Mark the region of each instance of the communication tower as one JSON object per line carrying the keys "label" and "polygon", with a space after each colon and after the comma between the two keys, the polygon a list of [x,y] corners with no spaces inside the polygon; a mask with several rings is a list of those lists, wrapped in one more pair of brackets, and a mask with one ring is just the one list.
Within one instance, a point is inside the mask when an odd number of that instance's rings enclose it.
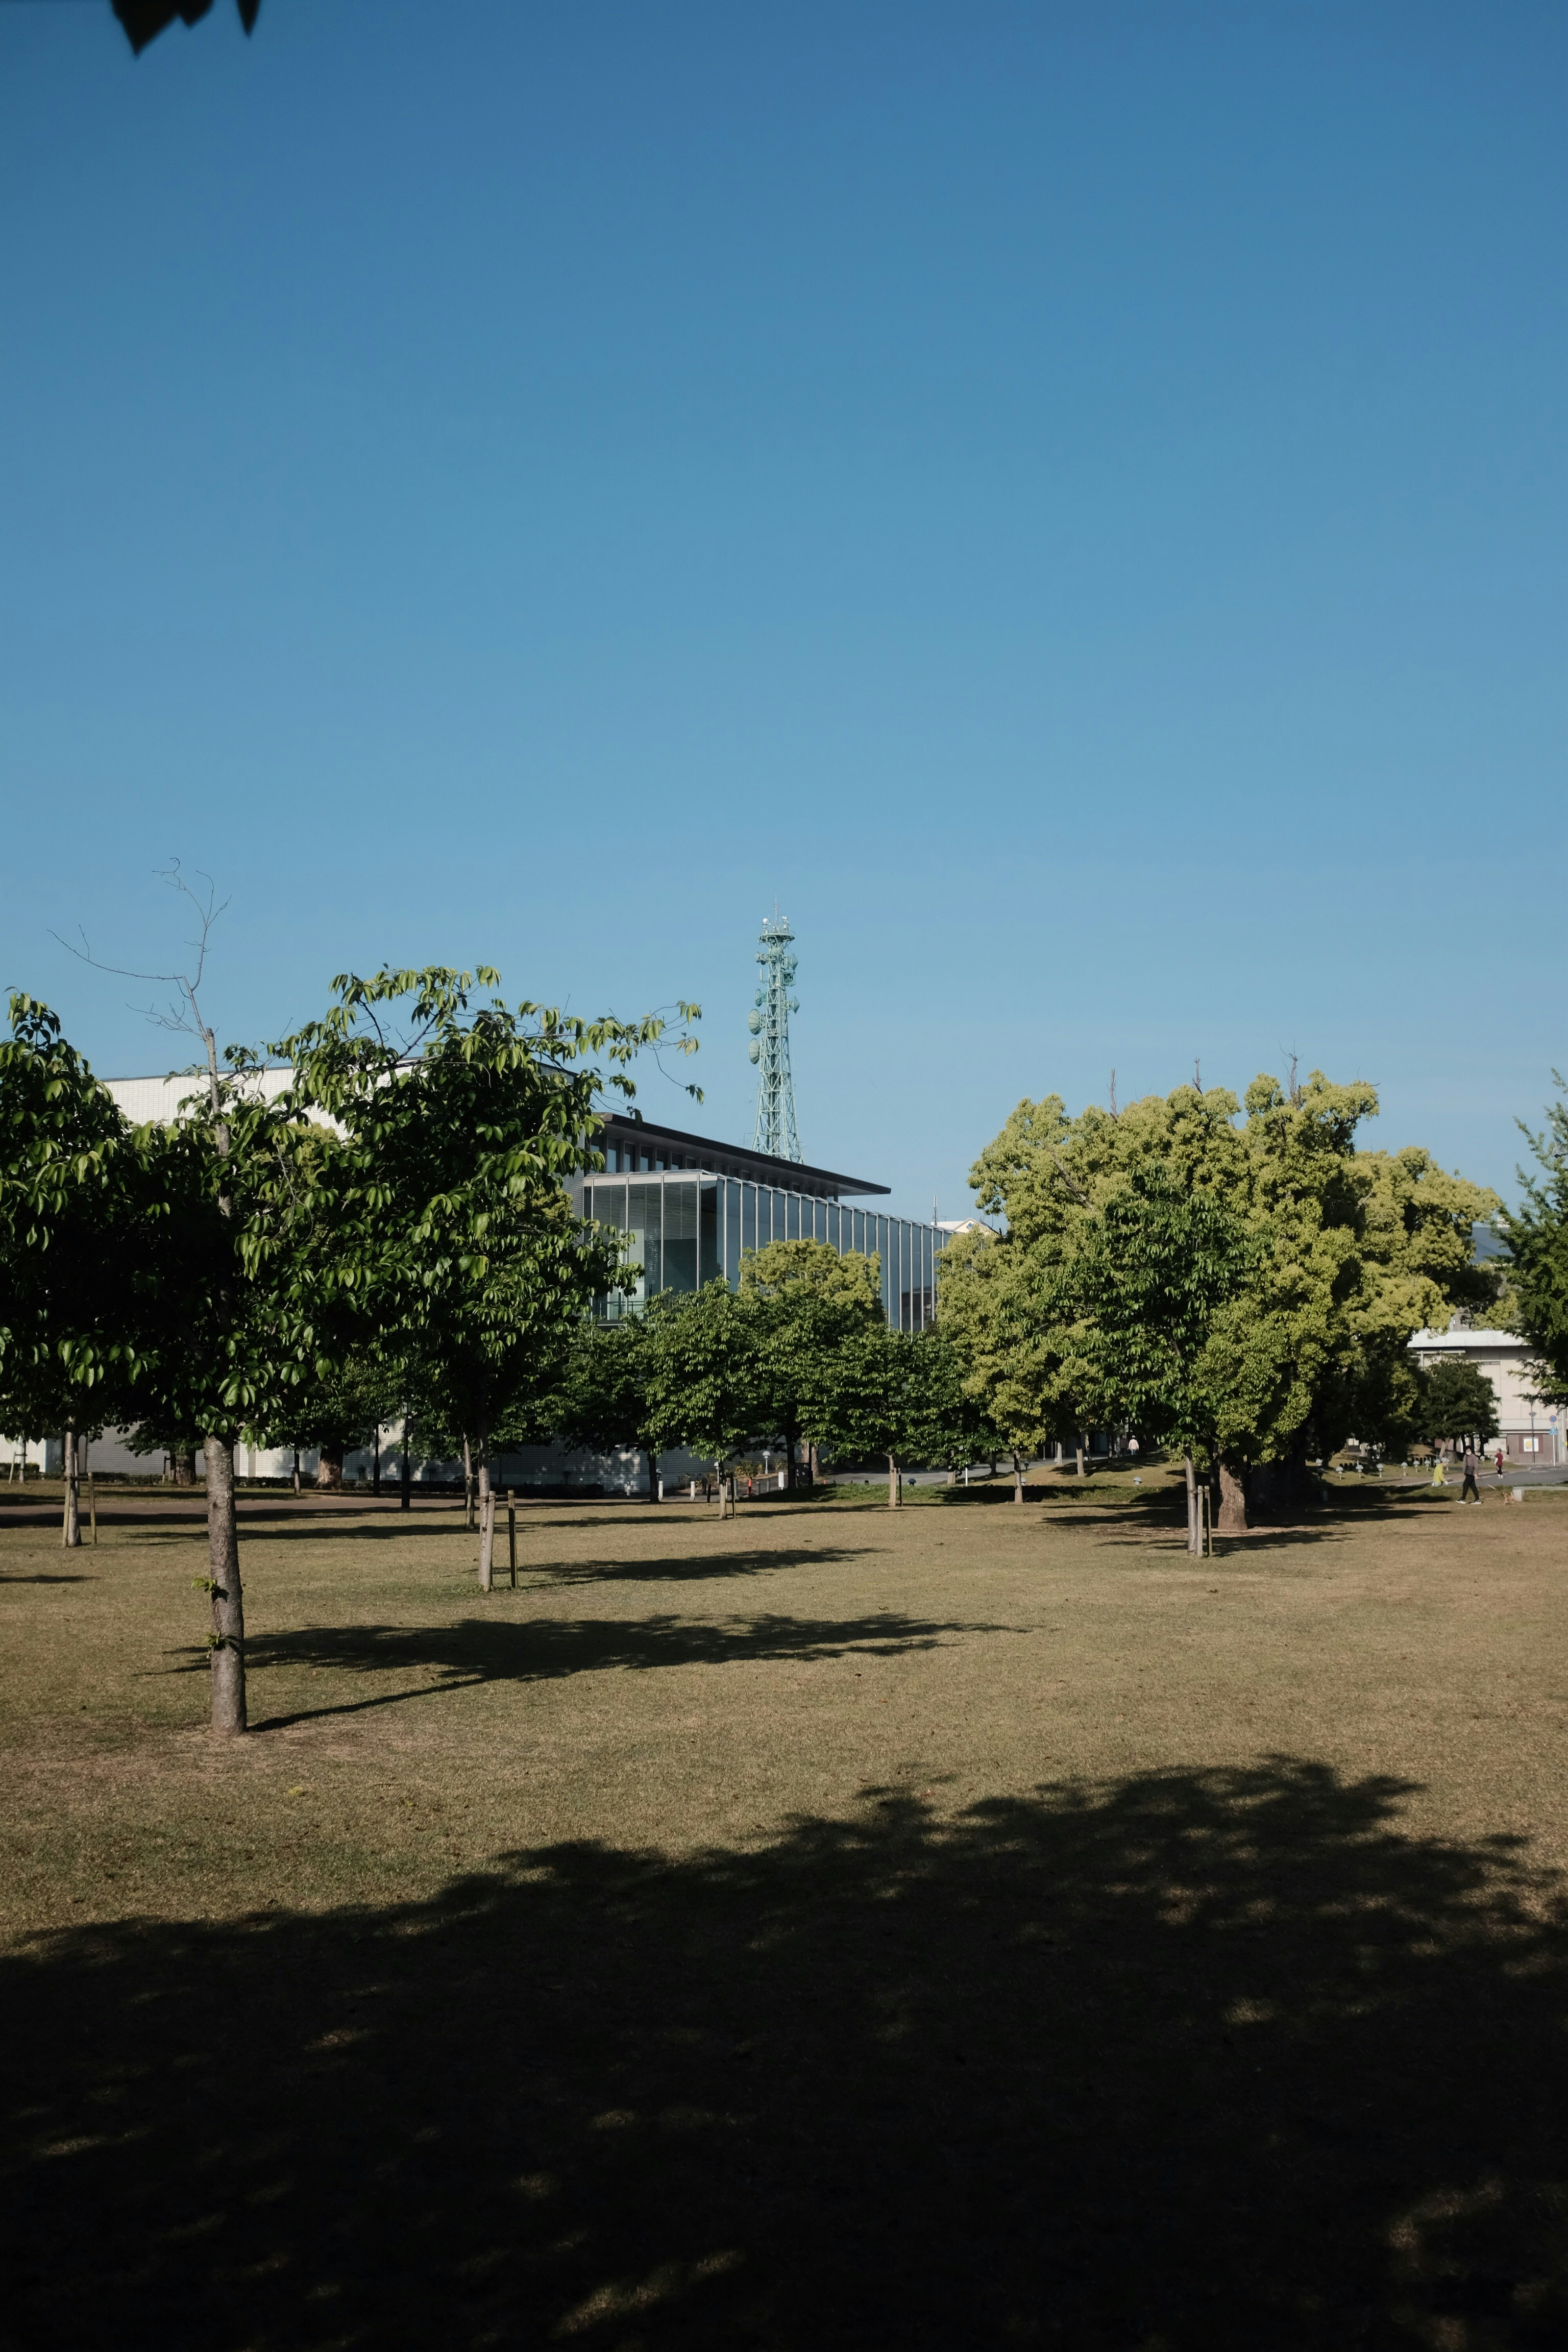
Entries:
{"label": "communication tower", "polygon": [[791,1070],[788,1018],[800,1006],[791,992],[797,970],[788,919],[776,911],[774,916],[763,921],[756,961],[763,969],[763,984],[757,990],[748,1024],[752,1034],[748,1058],[759,1067],[759,1090],[752,1148],[796,1162],[804,1160],[797,1130]]}

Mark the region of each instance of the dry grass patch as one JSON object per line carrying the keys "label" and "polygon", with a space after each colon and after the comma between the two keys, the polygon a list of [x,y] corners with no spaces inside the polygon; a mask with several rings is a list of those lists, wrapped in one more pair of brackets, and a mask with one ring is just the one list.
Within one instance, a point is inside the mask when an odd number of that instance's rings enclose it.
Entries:
{"label": "dry grass patch", "polygon": [[727,1524],[687,1505],[523,1507],[519,1588],[480,1596],[458,1511],[256,1503],[245,1531],[254,1735],[222,1747],[205,1736],[201,1522],[189,1507],[103,1514],[99,1549],[65,1556],[49,1528],[0,1517],[12,2156],[4,2209],[20,2230],[19,2342],[254,2347],[371,2344],[922,2345],[1525,2347],[1561,2340],[1564,1957],[1550,1873],[1564,1864],[1564,1493],[1472,1511],[1428,1495],[1375,1501],[1190,1562],[1159,1496],[1100,1480],[1022,1508],[935,1494],[895,1515],[868,1500],[761,1506]]}

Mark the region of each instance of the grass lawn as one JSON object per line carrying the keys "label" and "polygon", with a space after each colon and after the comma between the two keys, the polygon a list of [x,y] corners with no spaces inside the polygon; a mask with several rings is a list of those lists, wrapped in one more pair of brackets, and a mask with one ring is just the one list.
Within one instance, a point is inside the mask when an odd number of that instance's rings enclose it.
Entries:
{"label": "grass lawn", "polygon": [[1348,1495],[1310,1527],[1261,1531],[1191,1562],[1168,1489],[1102,1477],[1026,1504],[930,1489],[896,1514],[866,1498],[759,1506],[727,1524],[689,1505],[521,1507],[519,1587],[479,1595],[459,1510],[249,1496],[242,1508],[253,1735],[219,1746],[207,1737],[200,1507],[101,1496],[100,1545],[68,1556],[27,1507],[0,1501],[6,2284],[0,2346],[263,2352],[297,2347],[1057,2347],[1139,2352],[1401,2347],[1458,2352],[1568,2345],[1568,1948],[1556,1875],[1568,1864],[1568,1489],[1464,1509],[1451,1496]]}

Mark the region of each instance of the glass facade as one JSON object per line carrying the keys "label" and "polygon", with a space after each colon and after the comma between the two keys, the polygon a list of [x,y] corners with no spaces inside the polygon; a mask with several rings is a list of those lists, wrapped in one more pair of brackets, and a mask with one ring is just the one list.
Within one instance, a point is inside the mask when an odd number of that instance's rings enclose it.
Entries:
{"label": "glass facade", "polygon": [[934,1318],[937,1257],[948,1237],[938,1227],[847,1206],[831,1199],[689,1170],[637,1171],[635,1181],[630,1170],[581,1178],[573,1188],[584,1214],[623,1235],[623,1263],[639,1269],[629,1297],[615,1295],[601,1303],[600,1314],[612,1320],[659,1290],[689,1291],[721,1275],[732,1287],[738,1285],[742,1255],[775,1240],[816,1239],[839,1251],[879,1254],[884,1308],[890,1327],[909,1332],[925,1328]]}

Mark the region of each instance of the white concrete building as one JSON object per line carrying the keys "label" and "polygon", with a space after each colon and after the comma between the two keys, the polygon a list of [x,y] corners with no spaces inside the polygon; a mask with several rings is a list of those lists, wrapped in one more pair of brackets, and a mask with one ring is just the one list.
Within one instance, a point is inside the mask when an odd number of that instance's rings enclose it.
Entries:
{"label": "white concrete building", "polygon": [[1554,1466],[1565,1459],[1564,1437],[1568,1423],[1563,1408],[1541,1401],[1543,1370],[1531,1358],[1526,1342],[1516,1334],[1494,1329],[1460,1328],[1457,1324],[1447,1331],[1419,1330],[1409,1342],[1412,1354],[1424,1369],[1447,1360],[1474,1363],[1487,1374],[1496,1395],[1500,1438],[1510,1459],[1524,1466]]}
{"label": "white concrete building", "polygon": [[[174,1122],[179,1118],[181,1103],[193,1096],[205,1095],[207,1082],[205,1071],[192,1071],[172,1076],[134,1076],[102,1081],[106,1090],[127,1118],[135,1124]],[[288,1066],[253,1072],[247,1085],[264,1099],[270,1100],[284,1092],[292,1080],[293,1073]]]}
{"label": "white concrete building", "polygon": [[[736,1286],[742,1255],[772,1241],[817,1239],[841,1251],[875,1252],[880,1261],[884,1308],[893,1328],[921,1330],[934,1318],[936,1262],[950,1235],[973,1223],[929,1224],[857,1205],[861,1196],[887,1196],[889,1187],[610,1112],[599,1139],[605,1167],[573,1180],[568,1189],[579,1211],[624,1234],[628,1259],[642,1269],[635,1294],[690,1290],[717,1276]],[[497,1486],[647,1493],[647,1457],[626,1448],[601,1454],[556,1444],[508,1449],[491,1463]],[[182,1103],[205,1090],[203,1072],[104,1080],[119,1108],[133,1122],[176,1121]],[[375,1446],[350,1450],[342,1464],[345,1486],[397,1483],[401,1464],[401,1426],[388,1423],[377,1433]],[[164,1466],[161,1456],[137,1457],[112,1428],[93,1440],[87,1460],[98,1473],[156,1477]],[[239,1479],[287,1480],[295,1467],[292,1450],[240,1444],[234,1453]],[[660,1458],[659,1474],[671,1491],[713,1468],[681,1449],[668,1449]],[[415,1481],[447,1483],[462,1475],[461,1463],[433,1460],[416,1453],[410,1467]],[[33,1444],[27,1459],[49,1475],[59,1475],[64,1448],[58,1435]],[[247,1084],[273,1100],[293,1081],[291,1069],[282,1067],[252,1072]],[[307,1447],[300,1454],[300,1475],[314,1479],[320,1454]],[[615,1314],[621,1301],[600,1301],[600,1313]]]}

